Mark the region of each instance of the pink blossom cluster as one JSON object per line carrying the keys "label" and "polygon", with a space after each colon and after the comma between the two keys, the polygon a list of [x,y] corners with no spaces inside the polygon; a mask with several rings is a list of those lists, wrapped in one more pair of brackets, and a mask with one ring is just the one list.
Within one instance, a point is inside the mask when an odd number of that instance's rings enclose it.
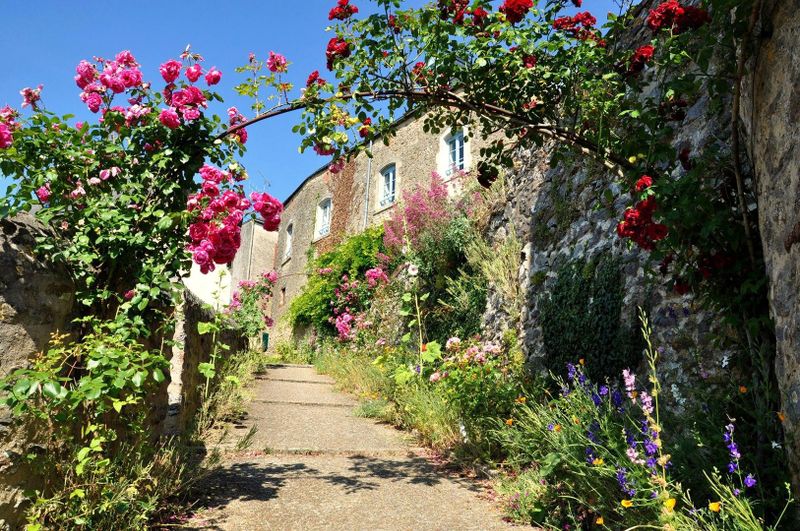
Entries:
{"label": "pink blossom cluster", "polygon": [[[94,114],[99,111],[104,102],[110,102],[114,95],[122,93],[127,90],[143,86],[143,78],[139,65],[130,51],[125,50],[118,53],[113,61],[100,58],[95,58],[97,65],[85,60],[80,61],[76,68],[76,74],[74,78],[78,87],[82,90],[80,98]],[[140,104],[139,99],[133,98],[130,104]]]}
{"label": "pink blossom cluster", "polygon": [[[200,170],[202,181],[200,192],[190,195],[187,204],[187,211],[196,213],[196,218],[189,228],[190,243],[187,248],[193,253],[193,259],[200,267],[202,273],[207,273],[214,270],[216,264],[227,264],[232,261],[241,243],[241,224],[247,211],[251,208],[264,218],[264,229],[272,231],[277,230],[283,206],[278,200],[266,193],[253,192],[249,201],[245,196],[240,185],[235,184],[236,178],[230,173],[206,164]],[[264,278],[273,284],[277,279],[277,273],[271,271]]]}
{"label": "pink blossom cluster", "polygon": [[13,140],[12,132],[19,127],[15,120],[18,115],[16,111],[9,106],[0,108],[0,149],[7,149],[12,146]]}
{"label": "pink blossom cluster", "polygon": [[430,186],[426,189],[421,187],[417,187],[411,191],[403,194],[404,209],[396,210],[393,216],[384,223],[384,243],[387,248],[399,253],[407,243],[414,249],[419,243],[422,235],[431,231],[437,231],[451,220],[454,215],[454,211],[449,198],[447,186],[436,172],[432,172]]}
{"label": "pink blossom cluster", "polygon": [[288,63],[286,59],[283,55],[270,51],[269,56],[266,63],[269,70],[274,73],[283,73],[287,72],[288,68]]}
{"label": "pink blossom cluster", "polygon": [[274,285],[277,281],[279,277],[278,278],[278,274],[276,271],[272,270],[273,271],[266,272],[262,274],[262,278],[268,282]]}
{"label": "pink blossom cluster", "polygon": [[233,179],[229,173],[205,164],[199,171],[203,180],[200,192],[190,196],[187,203],[187,211],[196,213],[196,220],[189,226],[189,235],[191,242],[187,247],[193,254],[193,261],[199,265],[202,273],[207,273],[215,269],[215,264],[227,264],[232,261],[241,243],[241,223],[250,204],[240,189],[229,188],[221,192],[220,186],[230,185]]}
{"label": "pink blossom cluster", "polygon": [[378,267],[367,270],[365,274],[368,284],[370,288],[375,288],[380,283],[388,283],[389,279],[384,270],[379,267]]}
{"label": "pink blossom cluster", "polygon": [[41,100],[41,92],[43,87],[40,83],[36,89],[34,89],[27,87],[21,90],[20,94],[23,98],[22,107],[30,106],[34,109],[38,108],[37,107],[37,103]]}
{"label": "pink blossom cluster", "polygon": [[179,90],[174,90],[178,87],[172,83],[165,87],[163,92],[165,101],[170,107],[161,111],[159,115],[159,119],[163,125],[171,129],[176,128],[180,126],[180,118],[182,117],[184,121],[189,122],[198,119],[201,115],[201,110],[207,107],[207,100],[203,91],[197,87],[192,85],[186,86]]}
{"label": "pink blossom cluster", "polygon": [[[236,107],[230,107],[227,112],[229,117],[229,127],[233,127],[245,122],[246,118],[240,113]],[[245,128],[242,127],[233,132],[233,136],[236,137],[241,144],[245,144],[247,141],[248,135]]]}
{"label": "pink blossom cluster", "polygon": [[280,225],[281,215],[283,211],[283,204],[277,199],[266,193],[252,192],[250,196],[253,209],[262,216],[264,229],[268,231],[276,231]]}

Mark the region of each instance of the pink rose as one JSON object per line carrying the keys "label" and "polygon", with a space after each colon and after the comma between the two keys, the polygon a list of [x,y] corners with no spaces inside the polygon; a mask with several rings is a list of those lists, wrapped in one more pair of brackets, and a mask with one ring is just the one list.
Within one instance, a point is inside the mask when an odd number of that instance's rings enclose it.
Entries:
{"label": "pink rose", "polygon": [[189,107],[185,107],[180,111],[186,121],[191,121],[195,120],[200,117],[201,113],[197,108]]}
{"label": "pink rose", "polygon": [[193,223],[189,228],[189,235],[192,240],[198,242],[202,240],[207,236],[209,228],[206,223],[199,222],[197,223]]}
{"label": "pink rose", "polygon": [[95,92],[87,93],[84,101],[91,112],[96,113],[98,112],[103,102],[102,98],[99,94]]}
{"label": "pink rose", "polygon": [[267,62],[267,66],[270,71],[274,73],[282,73],[287,71],[287,66],[288,64],[286,59],[283,55],[270,51],[269,56]]}
{"label": "pink rose", "polygon": [[202,191],[206,196],[211,197],[216,197],[219,193],[219,189],[216,184],[207,181],[202,184]]}
{"label": "pink rose", "polygon": [[172,109],[165,109],[160,112],[159,119],[162,124],[171,129],[174,129],[180,126],[180,120],[177,113]]}
{"label": "pink rose", "polygon": [[216,67],[213,67],[206,73],[205,78],[208,86],[215,85],[220,82],[222,74]]}
{"label": "pink rose", "polygon": [[130,88],[138,86],[142,83],[142,76],[141,72],[137,69],[127,69],[120,72],[119,79],[121,80],[125,87]]}
{"label": "pink rose", "polygon": [[273,270],[265,274],[264,278],[268,281],[273,284],[277,281],[278,277],[278,273],[277,272]]}
{"label": "pink rose", "polygon": [[101,183],[102,182],[101,179],[100,179],[96,177],[92,177],[88,180],[88,184],[91,185],[97,185]]}
{"label": "pink rose", "polygon": [[202,68],[200,64],[196,64],[191,66],[186,69],[186,76],[189,81],[193,83],[197,81],[201,77],[202,73]]}
{"label": "pink rose", "polygon": [[22,107],[30,106],[35,109],[37,102],[41,99],[40,95],[43,87],[40,83],[36,89],[34,89],[27,87],[21,90],[20,94],[23,98]]}
{"label": "pink rose", "polygon": [[182,66],[180,62],[174,59],[168,61],[164,63],[160,66],[160,72],[163,78],[167,83],[171,83],[175,81],[178,77]]}
{"label": "pink rose", "polygon": [[0,149],[6,149],[10,147],[13,142],[13,138],[10,129],[7,124],[0,122]]}
{"label": "pink rose", "polygon": [[133,289],[126,291],[123,296],[126,301],[128,301],[132,299],[135,295],[136,291]]}
{"label": "pink rose", "polygon": [[193,257],[194,262],[201,266],[208,264],[210,258],[208,252],[202,249],[194,250]]}
{"label": "pink rose", "polygon": [[43,203],[48,202],[51,196],[51,190],[50,192],[49,182],[36,190],[36,194],[39,200]]}
{"label": "pink rose", "polygon": [[129,50],[124,50],[116,54],[115,61],[119,64],[123,66],[127,66],[132,67],[137,65],[135,58]]}

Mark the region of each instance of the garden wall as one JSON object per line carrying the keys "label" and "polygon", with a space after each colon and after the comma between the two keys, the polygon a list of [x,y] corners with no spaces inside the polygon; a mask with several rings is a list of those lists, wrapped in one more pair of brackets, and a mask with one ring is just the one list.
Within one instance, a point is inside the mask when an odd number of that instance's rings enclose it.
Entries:
{"label": "garden wall", "polygon": [[[0,219],[0,373],[5,374],[24,366],[32,355],[46,347],[53,332],[67,332],[73,315],[74,305],[74,286],[64,269],[34,256],[35,239],[46,229],[30,214],[22,214],[12,219]],[[14,427],[8,410],[0,407],[0,527],[18,522],[17,506],[23,500],[22,491],[35,485],[35,477],[23,458],[30,450],[24,433]]]}

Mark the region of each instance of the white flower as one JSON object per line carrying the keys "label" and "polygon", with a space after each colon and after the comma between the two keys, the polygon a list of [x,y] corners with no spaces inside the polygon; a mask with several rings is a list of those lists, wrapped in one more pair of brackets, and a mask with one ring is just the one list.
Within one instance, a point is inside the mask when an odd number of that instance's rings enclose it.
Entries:
{"label": "white flower", "polygon": [[418,266],[412,263],[411,262],[408,266],[407,270],[409,275],[410,276],[414,277],[418,275],[419,271],[419,270]]}
{"label": "white flower", "polygon": [[721,366],[725,369],[728,365],[730,361],[730,358],[728,354],[724,355],[721,361]]}
{"label": "white flower", "polygon": [[771,444],[773,449],[780,449],[782,448],[781,444],[775,441],[772,441]]}

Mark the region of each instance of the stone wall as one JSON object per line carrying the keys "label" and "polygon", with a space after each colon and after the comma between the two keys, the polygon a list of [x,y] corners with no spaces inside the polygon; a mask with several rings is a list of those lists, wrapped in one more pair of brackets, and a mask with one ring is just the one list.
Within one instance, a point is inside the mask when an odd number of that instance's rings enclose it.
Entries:
{"label": "stone wall", "polygon": [[782,407],[785,417],[786,444],[795,482],[796,491],[800,491],[800,373],[800,146],[800,95],[797,88],[800,72],[800,0],[769,0],[764,3],[759,24],[754,36],[757,40],[756,50],[749,62],[747,74],[743,83],[742,125],[747,134],[742,141],[754,163],[758,194],[759,226],[769,282],[769,297],[771,316],[775,322],[777,350],[776,372],[782,397]]}
{"label": "stone wall", "polygon": [[[172,350],[172,357],[170,361],[170,380],[168,390],[168,400],[169,408],[162,432],[169,435],[180,433],[187,428],[202,402],[205,379],[197,368],[201,364],[210,360],[214,345],[211,334],[199,335],[198,330],[198,323],[212,321],[214,317],[213,312],[196,296],[190,290],[184,290],[183,302],[178,312],[179,316],[173,337],[175,344]],[[223,359],[245,349],[247,345],[246,338],[235,331],[225,330],[216,338],[218,343],[228,345],[230,349],[220,353]]]}
{"label": "stone wall", "polygon": [[[26,365],[31,356],[47,348],[52,332],[68,332],[74,309],[74,286],[64,269],[34,256],[35,238],[46,230],[32,215],[22,214],[12,219],[0,219],[0,373],[5,374]],[[5,524],[14,526],[22,523],[18,504],[23,501],[22,491],[36,486],[36,477],[23,458],[30,449],[24,433],[12,425],[10,412],[1,407],[0,412],[0,528]]]}

